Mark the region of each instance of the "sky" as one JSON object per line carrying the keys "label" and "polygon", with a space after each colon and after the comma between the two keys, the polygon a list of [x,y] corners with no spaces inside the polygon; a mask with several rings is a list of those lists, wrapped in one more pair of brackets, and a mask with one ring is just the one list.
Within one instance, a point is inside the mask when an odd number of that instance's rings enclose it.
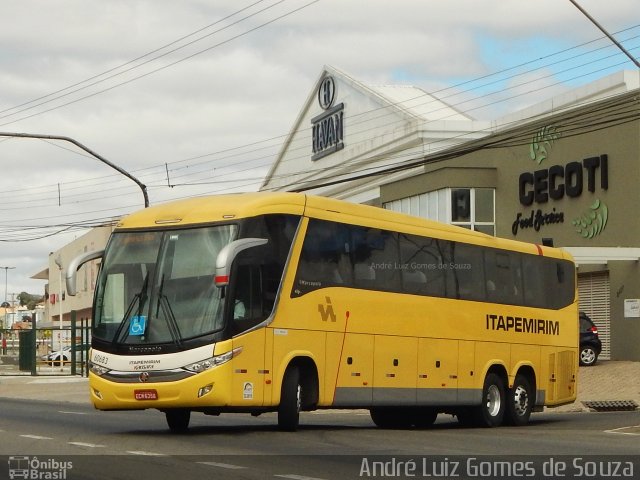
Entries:
{"label": "sky", "polygon": [[[196,195],[257,190],[324,66],[329,64],[367,84],[407,84],[424,89],[480,120],[489,120],[624,69],[637,68],[568,0],[263,0],[56,0],[25,0],[3,3],[0,26],[0,131],[70,137],[132,174],[147,186],[151,205]],[[44,293],[45,281],[29,279],[47,266],[48,255],[94,226],[144,207],[142,192],[133,182],[67,142],[0,136],[0,282],[10,301],[12,292]],[[581,5],[638,59],[640,55],[640,17],[636,0],[578,0]]]}

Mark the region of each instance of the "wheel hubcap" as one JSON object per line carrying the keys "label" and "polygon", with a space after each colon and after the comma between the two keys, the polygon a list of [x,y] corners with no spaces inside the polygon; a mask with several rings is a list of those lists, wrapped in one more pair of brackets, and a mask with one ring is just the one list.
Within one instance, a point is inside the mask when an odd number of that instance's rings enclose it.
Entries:
{"label": "wheel hubcap", "polygon": [[516,387],[514,394],[514,407],[515,413],[519,416],[525,415],[528,409],[528,405],[529,401],[528,396],[526,389],[520,385]]}
{"label": "wheel hubcap", "polygon": [[487,411],[489,415],[493,417],[497,416],[500,410],[501,406],[501,401],[499,388],[495,385],[491,385],[488,389],[487,393],[486,402]]}
{"label": "wheel hubcap", "polygon": [[583,350],[581,355],[583,363],[584,363],[588,364],[593,362],[595,358],[595,353],[593,350],[589,349],[584,349],[586,350]]}

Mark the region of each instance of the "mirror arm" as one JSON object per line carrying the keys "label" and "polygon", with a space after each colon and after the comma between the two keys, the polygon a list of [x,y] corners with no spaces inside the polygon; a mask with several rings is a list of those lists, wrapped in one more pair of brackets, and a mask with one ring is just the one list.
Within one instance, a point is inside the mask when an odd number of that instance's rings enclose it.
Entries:
{"label": "mirror arm", "polygon": [[67,268],[65,277],[67,294],[73,296],[75,296],[77,292],[76,287],[76,275],[79,268],[87,262],[104,256],[104,250],[97,251],[94,251],[83,253],[72,259]]}

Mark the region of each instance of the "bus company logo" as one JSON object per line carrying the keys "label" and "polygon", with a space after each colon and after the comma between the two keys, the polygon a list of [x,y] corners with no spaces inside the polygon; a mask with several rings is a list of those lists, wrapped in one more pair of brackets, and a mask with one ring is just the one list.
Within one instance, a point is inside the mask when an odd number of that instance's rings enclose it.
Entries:
{"label": "bus company logo", "polygon": [[9,479],[16,479],[53,480],[64,480],[68,478],[67,472],[73,468],[73,463],[70,461],[60,461],[50,458],[45,460],[41,460],[36,457],[22,456],[9,456],[8,461]]}
{"label": "bus company logo", "polygon": [[332,106],[335,99],[335,93],[336,91],[334,78],[330,76],[325,76],[322,81],[318,90],[318,99],[320,107],[324,110],[328,109]]}
{"label": "bus company logo", "polygon": [[325,322],[329,320],[332,322],[336,322],[336,317],[331,301],[330,297],[325,297],[325,304],[318,304],[318,311],[321,317],[321,321]]}
{"label": "bus company logo", "polygon": [[139,378],[140,382],[144,383],[148,382],[149,378],[149,373],[147,372],[142,372],[141,374],[140,372]]}

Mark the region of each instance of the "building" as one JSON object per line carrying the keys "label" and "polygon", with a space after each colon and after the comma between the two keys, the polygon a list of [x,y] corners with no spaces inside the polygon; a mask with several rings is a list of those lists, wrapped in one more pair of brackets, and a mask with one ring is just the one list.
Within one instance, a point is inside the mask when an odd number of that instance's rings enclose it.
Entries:
{"label": "building", "polygon": [[[368,85],[333,67],[325,66],[305,102],[283,146],[266,177],[261,190],[295,191],[304,190],[315,194],[375,205],[380,205],[379,187],[382,177],[375,174],[391,165],[403,166],[409,159],[419,157],[474,139],[481,138],[491,131],[491,123],[479,122],[419,88],[403,85]],[[385,172],[385,182],[412,176],[411,170],[395,173]]]}
{"label": "building", "polygon": [[[620,72],[492,122],[477,122],[424,94],[421,98],[433,101],[444,118],[432,112],[416,112],[417,90],[402,97],[400,87],[369,88],[337,70],[325,67],[295,122],[291,134],[266,179],[263,190],[302,190],[369,204],[458,225],[493,235],[536,243],[550,242],[571,252],[577,261],[580,306],[597,324],[604,346],[601,358],[640,360],[640,220],[633,212],[640,175],[640,72]],[[368,119],[367,128],[355,129],[361,118]]]}
{"label": "building", "polygon": [[113,228],[112,226],[103,226],[95,228],[56,251],[49,253],[48,267],[31,278],[46,280],[45,291],[45,310],[43,320],[37,324],[37,328],[66,327],[70,325],[70,312],[75,309],[77,320],[90,319],[92,314],[92,303],[100,260],[91,261],[85,264],[79,269],[77,277],[77,296],[67,296],[64,276],[69,262],[78,255],[91,251],[104,249]]}

